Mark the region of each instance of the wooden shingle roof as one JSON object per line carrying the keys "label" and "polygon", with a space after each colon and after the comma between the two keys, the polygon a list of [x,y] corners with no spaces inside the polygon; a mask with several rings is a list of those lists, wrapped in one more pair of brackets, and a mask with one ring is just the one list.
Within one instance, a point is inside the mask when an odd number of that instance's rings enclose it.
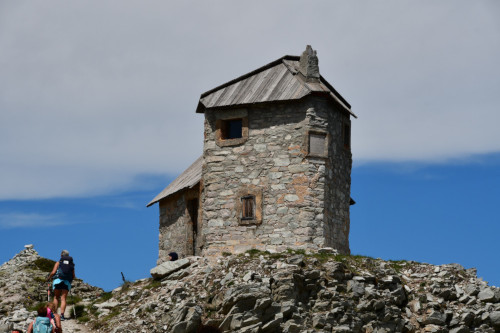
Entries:
{"label": "wooden shingle roof", "polygon": [[347,101],[321,76],[317,82],[311,82],[304,77],[300,70],[300,57],[296,56],[285,56],[269,64],[226,83],[202,94],[200,98],[196,112],[203,113],[206,109],[226,107],[240,105],[240,106],[258,103],[293,100],[300,99],[310,94],[322,94],[331,98],[343,107],[348,113],[357,118],[355,114],[351,112],[351,107]]}
{"label": "wooden shingle roof", "polygon": [[201,156],[181,174],[150,202],[146,205],[148,207],[171,195],[176,193],[181,190],[193,187],[200,182],[202,172],[203,156]]}

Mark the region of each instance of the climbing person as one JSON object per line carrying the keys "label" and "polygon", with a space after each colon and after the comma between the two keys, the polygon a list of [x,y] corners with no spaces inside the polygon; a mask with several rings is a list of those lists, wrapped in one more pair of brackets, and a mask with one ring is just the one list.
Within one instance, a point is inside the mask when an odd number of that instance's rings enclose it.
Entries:
{"label": "climbing person", "polygon": [[54,302],[49,302],[47,305],[47,317],[50,319],[51,323],[55,328],[55,332],[58,333],[62,333],[62,331],[61,318],[59,314],[57,314],[57,308],[55,302],[53,301]]}
{"label": "climbing person", "polygon": [[37,316],[33,322],[31,322],[28,328],[27,332],[30,333],[55,333],[55,328],[51,325],[50,320],[47,316],[47,308],[46,306],[42,306],[38,308],[37,312]]}
{"label": "climbing person", "polygon": [[178,260],[178,254],[175,252],[171,252],[168,254],[169,260],[170,261],[174,261]]}
{"label": "climbing person", "polygon": [[75,272],[73,258],[69,256],[69,252],[66,250],[61,251],[61,257],[59,261],[55,263],[54,267],[52,271],[49,275],[49,279],[54,277],[52,284],[54,291],[54,302],[56,313],[57,311],[58,303],[60,298],[61,313],[60,320],[64,322],[65,318],[64,315],[66,307],[66,299],[68,294],[71,289],[71,284],[75,276]]}

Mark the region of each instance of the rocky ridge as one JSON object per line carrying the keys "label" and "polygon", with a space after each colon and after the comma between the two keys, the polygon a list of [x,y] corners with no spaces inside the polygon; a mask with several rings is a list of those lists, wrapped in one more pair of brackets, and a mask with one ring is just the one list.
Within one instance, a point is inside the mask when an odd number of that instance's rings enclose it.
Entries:
{"label": "rocky ridge", "polygon": [[252,333],[373,332],[447,332],[456,333],[479,332],[500,332],[500,290],[477,278],[475,269],[465,269],[457,264],[437,266],[409,261],[389,261],[357,256],[340,256],[330,249],[323,249],[316,253],[289,250],[285,253],[272,254],[252,250],[243,255],[228,255],[211,260],[201,257],[192,257],[162,265],[151,270],[156,279],[145,279],[114,290],[110,299],[98,305],[97,316],[90,322],[104,332],[157,332],[194,333],[201,323],[217,326],[224,332]]}
{"label": "rocky ridge", "polygon": [[[39,255],[32,245],[26,245],[24,250],[14,256],[12,259],[0,266],[0,332],[9,332],[14,328],[19,328],[25,330],[36,315],[36,308],[41,304],[47,302],[47,289],[48,285],[46,279],[53,267],[55,262],[51,260],[43,258]],[[99,297],[103,292],[102,288],[94,287],[85,283],[79,279],[74,279],[71,294],[71,299],[84,303],[89,302]]]}
{"label": "rocky ridge", "polygon": [[[475,269],[465,269],[457,264],[438,266],[410,261],[388,261],[358,256],[340,256],[330,249],[323,249],[318,252],[306,253],[301,250],[289,250],[284,253],[270,253],[253,250],[241,255],[227,254],[217,258],[191,257],[163,264],[152,270],[153,278],[127,283],[111,292],[99,296],[91,291],[76,322],[84,322],[92,332],[157,332],[194,333],[202,323],[220,327],[223,332],[252,333],[373,332],[447,332],[456,333],[479,332],[500,332],[500,290],[477,278]],[[8,321],[18,317],[24,310],[20,307],[7,311]],[[6,289],[1,287],[2,310],[8,307],[4,302]],[[19,262],[28,258],[25,254],[16,256]],[[6,283],[2,274],[2,283]]]}

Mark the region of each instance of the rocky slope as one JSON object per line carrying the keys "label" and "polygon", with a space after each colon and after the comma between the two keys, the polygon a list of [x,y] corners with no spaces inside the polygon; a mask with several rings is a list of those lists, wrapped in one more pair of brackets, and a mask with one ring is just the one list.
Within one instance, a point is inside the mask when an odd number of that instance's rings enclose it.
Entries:
{"label": "rocky slope", "polygon": [[[90,293],[76,322],[84,323],[92,332],[164,332],[185,333],[196,332],[201,322],[217,326],[224,332],[253,332],[257,333],[276,332],[290,333],[335,332],[450,332],[455,333],[478,332],[500,332],[500,290],[477,278],[474,269],[466,269],[456,264],[438,266],[408,261],[387,261],[357,256],[339,256],[329,250],[318,253],[306,253],[291,250],[285,253],[275,254],[251,251],[243,255],[229,255],[213,259],[198,257],[192,257],[164,264],[151,271],[157,279],[149,278],[126,284],[110,293],[106,293],[95,299],[96,293]],[[20,312],[19,308],[8,313],[11,321]],[[5,299],[3,286],[0,296]]]}
{"label": "rocky slope", "polygon": [[158,278],[142,280],[115,290],[108,301],[95,305],[94,316],[90,323],[103,332],[195,332],[201,322],[218,326],[225,332],[287,332],[451,332],[455,333],[478,332],[500,332],[500,290],[478,279],[474,269],[465,270],[461,265],[453,264],[440,266],[404,261],[394,262],[355,256],[339,256],[332,252],[306,254],[298,251],[276,254],[251,251],[243,255],[228,255],[213,261],[199,257],[192,257],[156,268],[151,272]]}
{"label": "rocky slope", "polygon": [[[12,259],[0,266],[0,332],[9,332],[13,328],[18,328],[25,330],[36,315],[36,310],[39,305],[47,302],[47,289],[48,285],[45,281],[53,267],[55,262],[51,260],[40,257],[32,245],[27,245],[24,250],[17,254]],[[90,302],[103,294],[103,289],[88,285],[79,279],[75,279],[71,293],[68,301],[72,303],[77,301],[82,303],[86,302]]]}

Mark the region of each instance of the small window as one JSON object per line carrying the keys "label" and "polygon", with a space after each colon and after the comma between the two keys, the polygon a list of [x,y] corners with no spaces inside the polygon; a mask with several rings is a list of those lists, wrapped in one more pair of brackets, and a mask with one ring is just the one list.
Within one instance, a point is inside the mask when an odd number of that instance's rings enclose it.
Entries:
{"label": "small window", "polygon": [[248,138],[248,120],[247,116],[242,118],[224,119],[216,119],[216,142],[220,147],[231,146],[239,145],[244,143]]}
{"label": "small window", "polygon": [[343,138],[344,148],[346,149],[350,149],[351,147],[351,136],[350,125],[348,124],[344,124],[343,134]]}
{"label": "small window", "polygon": [[241,220],[251,220],[255,219],[255,196],[251,195],[249,195],[241,198],[241,203],[242,207],[241,212]]}
{"label": "small window", "polygon": [[232,119],[230,120],[223,120],[221,126],[221,138],[222,140],[233,139],[237,139],[242,138],[242,119]]}
{"label": "small window", "polygon": [[306,141],[307,139],[307,145],[308,155],[314,157],[328,157],[328,136],[326,132],[319,131],[313,130],[309,130],[307,134]]}

